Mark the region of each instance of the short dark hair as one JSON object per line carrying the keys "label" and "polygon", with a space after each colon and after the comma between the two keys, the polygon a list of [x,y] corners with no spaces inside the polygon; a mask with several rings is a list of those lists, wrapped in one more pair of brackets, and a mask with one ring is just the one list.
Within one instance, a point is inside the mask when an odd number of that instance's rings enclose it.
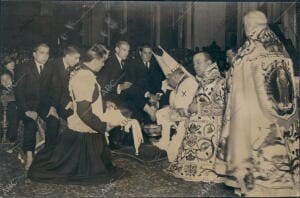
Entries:
{"label": "short dark hair", "polygon": [[102,58],[109,53],[109,52],[105,46],[101,44],[95,44],[91,47],[90,47],[84,55],[83,57],[83,61],[89,62],[90,61],[91,61],[96,58]]}
{"label": "short dark hair", "polygon": [[41,47],[51,48],[45,43],[39,43],[35,45],[33,49],[33,52],[37,52],[37,50]]}
{"label": "short dark hair", "polygon": [[148,48],[152,49],[151,45],[147,43],[142,44],[139,48],[139,51],[141,51],[146,48]]}
{"label": "short dark hair", "polygon": [[66,48],[64,48],[63,52],[63,56],[65,56],[69,54],[80,54],[80,49],[78,47],[71,45],[67,46]]}
{"label": "short dark hair", "polygon": [[9,63],[14,62],[14,59],[9,56],[5,56],[2,62],[3,66],[5,66]]}
{"label": "short dark hair", "polygon": [[120,47],[122,45],[126,45],[130,46],[128,42],[123,40],[121,40],[116,43],[116,47]]}

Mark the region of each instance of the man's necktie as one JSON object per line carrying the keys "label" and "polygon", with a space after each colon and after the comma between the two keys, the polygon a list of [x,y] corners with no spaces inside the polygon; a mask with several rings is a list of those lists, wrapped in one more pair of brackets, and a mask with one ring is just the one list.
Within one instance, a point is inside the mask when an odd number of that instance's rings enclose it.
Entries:
{"label": "man's necktie", "polygon": [[121,60],[121,69],[123,69],[125,64],[125,61],[123,60]]}
{"label": "man's necktie", "polygon": [[148,70],[149,70],[150,64],[149,62],[145,62],[146,68]]}
{"label": "man's necktie", "polygon": [[40,70],[40,75],[42,73],[43,69],[43,65],[41,65],[39,66]]}

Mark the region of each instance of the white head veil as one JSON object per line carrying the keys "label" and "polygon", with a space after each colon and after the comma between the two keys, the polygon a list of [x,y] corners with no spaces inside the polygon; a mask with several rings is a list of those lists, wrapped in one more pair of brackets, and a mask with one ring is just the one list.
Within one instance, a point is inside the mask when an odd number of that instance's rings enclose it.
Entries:
{"label": "white head veil", "polygon": [[251,11],[247,13],[244,17],[244,20],[245,32],[248,37],[250,35],[258,29],[261,29],[266,27],[268,22],[266,17],[264,13],[260,11],[254,10],[256,11]]}

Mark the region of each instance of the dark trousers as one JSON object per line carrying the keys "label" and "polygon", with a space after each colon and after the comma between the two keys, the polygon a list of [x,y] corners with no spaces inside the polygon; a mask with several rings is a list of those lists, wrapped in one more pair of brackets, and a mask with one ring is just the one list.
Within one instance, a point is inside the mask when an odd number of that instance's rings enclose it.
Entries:
{"label": "dark trousers", "polygon": [[147,103],[147,99],[144,97],[145,91],[139,87],[135,85],[132,85],[130,88],[122,92],[121,93],[121,97],[127,99],[127,101],[131,101],[131,104],[135,106],[137,108],[143,110],[144,107]]}
{"label": "dark trousers", "polygon": [[133,139],[132,132],[128,133],[121,130],[121,127],[117,127],[109,131],[109,139],[110,145],[111,147],[116,146],[124,146],[133,145]]}
{"label": "dark trousers", "polygon": [[[35,121],[30,118],[26,117],[25,115],[23,120],[24,124],[24,128],[23,147],[23,152],[30,151],[34,152],[36,144],[36,139],[37,125]],[[45,146],[48,147],[52,146],[56,143],[57,135],[58,137],[59,120],[52,116],[43,119],[46,121],[45,142]]]}
{"label": "dark trousers", "polygon": [[12,142],[16,141],[18,136],[19,120],[19,116],[17,107],[15,103],[13,102],[12,102],[8,104],[7,111],[7,117],[8,125],[7,134],[8,140]]}
{"label": "dark trousers", "polygon": [[52,116],[49,116],[49,117],[45,119],[46,123],[45,140],[45,146],[48,147],[54,146],[56,143],[59,131],[59,119],[56,118]]}
{"label": "dark trousers", "polygon": [[147,99],[144,97],[145,93],[145,91],[139,87],[135,85],[132,85],[130,88],[122,92],[121,93],[121,97],[126,104],[127,108],[132,112],[132,116],[131,117],[138,120],[141,123],[146,123],[151,122],[150,118],[148,114],[143,111],[145,105],[148,104],[148,99]]}
{"label": "dark trousers", "polygon": [[37,127],[36,122],[32,119],[24,115],[23,122],[24,126],[23,143],[23,152],[30,151],[34,152],[36,143],[36,137]]}

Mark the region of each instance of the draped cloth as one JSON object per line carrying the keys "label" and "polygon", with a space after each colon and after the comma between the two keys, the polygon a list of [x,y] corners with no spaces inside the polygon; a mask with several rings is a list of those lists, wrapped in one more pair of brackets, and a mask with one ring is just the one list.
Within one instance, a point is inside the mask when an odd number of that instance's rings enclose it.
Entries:
{"label": "draped cloth", "polygon": [[216,173],[220,172],[224,172],[224,164],[225,148],[222,148],[220,143],[226,141],[226,137],[223,137],[221,133],[224,108],[225,84],[225,80],[221,77],[216,64],[211,64],[206,70],[201,77],[197,76],[198,89],[193,99],[197,106],[197,112],[190,115],[184,126],[182,135],[178,134],[173,138],[170,144],[175,146],[178,145],[178,151],[172,162],[166,171],[173,176],[189,181],[215,182],[218,183],[223,181],[221,177]]}
{"label": "draped cloth", "polygon": [[273,32],[267,27],[256,30],[251,34],[234,59],[230,91],[228,98],[225,116],[225,125],[223,129],[223,135],[229,135],[228,144],[228,160],[227,174],[233,178],[226,181],[227,185],[235,187],[238,194],[241,189],[247,189],[247,195],[252,196],[280,196],[295,195],[295,182],[299,181],[299,161],[299,131],[297,135],[297,127],[296,103],[294,87],[293,64],[282,44]]}
{"label": "draped cloth", "polygon": [[[142,131],[141,127],[139,123],[136,119],[130,119],[123,116],[120,110],[116,109],[109,109],[102,115],[101,119],[106,122],[111,124],[114,126],[120,126],[124,127],[124,131],[128,133],[132,130],[132,132],[134,143],[135,150],[136,154],[138,154],[140,145],[144,142],[143,138]],[[108,138],[106,138],[107,140],[108,142]]]}

